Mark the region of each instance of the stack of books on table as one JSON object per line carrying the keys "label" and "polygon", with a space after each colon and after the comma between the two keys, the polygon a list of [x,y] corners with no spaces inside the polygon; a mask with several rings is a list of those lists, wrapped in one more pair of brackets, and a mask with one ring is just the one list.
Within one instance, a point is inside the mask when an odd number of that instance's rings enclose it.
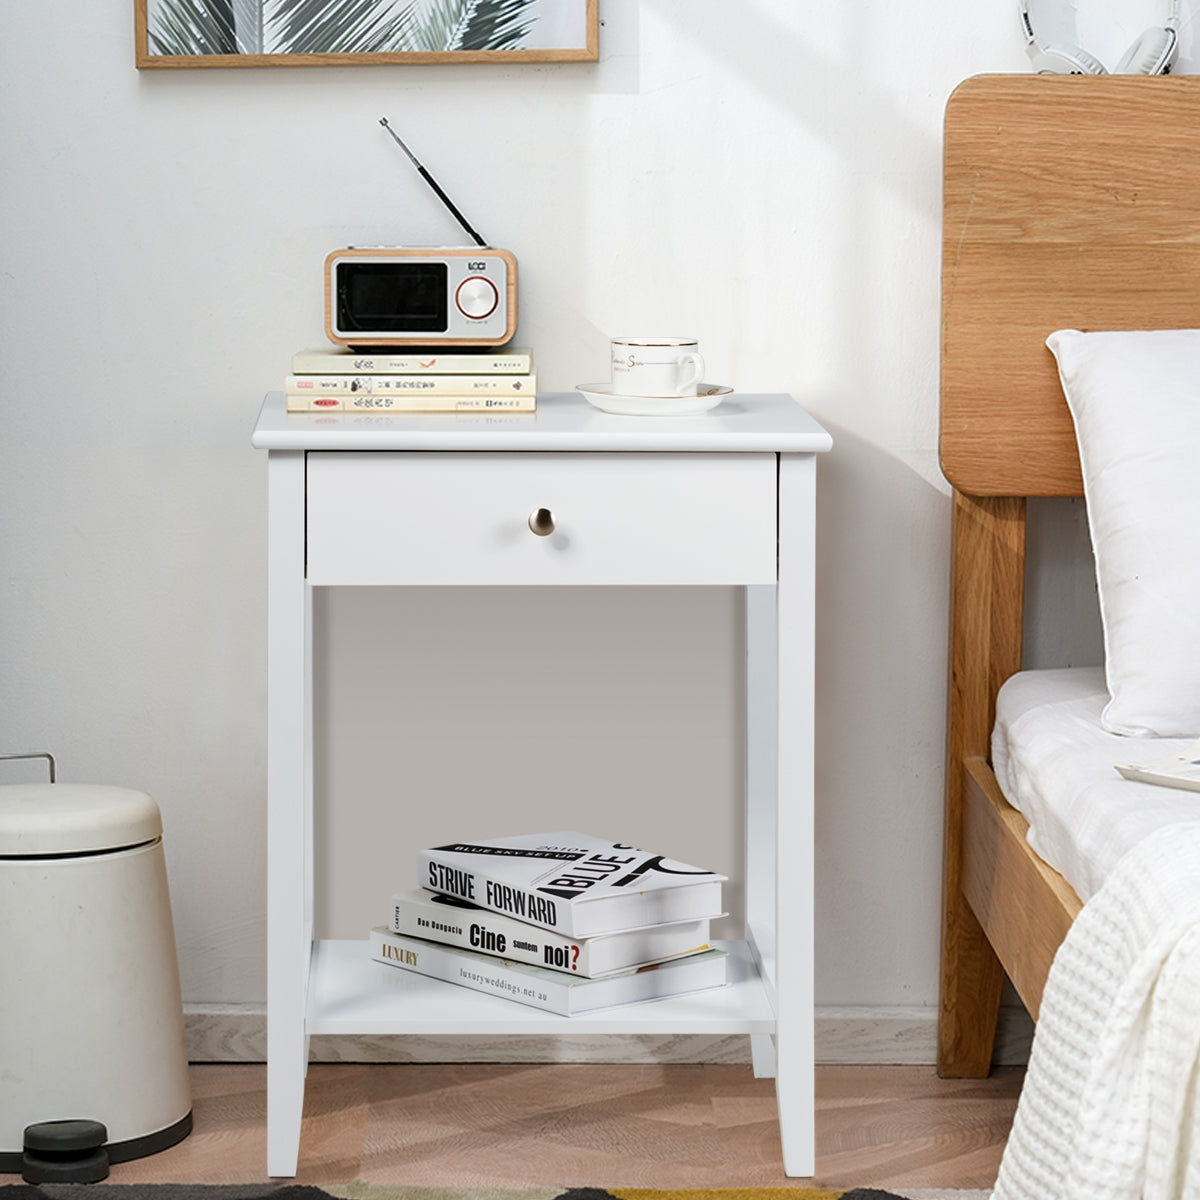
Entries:
{"label": "stack of books on table", "polygon": [[370,930],[370,954],[376,961],[563,1015],[572,1015],[726,985],[726,954],[708,945],[710,919],[721,916],[721,888],[726,877],[615,842],[571,831],[448,844],[418,854],[418,878],[423,886],[393,896],[390,924]]}
{"label": "stack of books on table", "polygon": [[452,350],[386,350],[378,353],[329,348],[301,351],[292,356],[292,372],[284,380],[287,412],[533,412],[536,408],[536,378],[531,350],[525,349]]}

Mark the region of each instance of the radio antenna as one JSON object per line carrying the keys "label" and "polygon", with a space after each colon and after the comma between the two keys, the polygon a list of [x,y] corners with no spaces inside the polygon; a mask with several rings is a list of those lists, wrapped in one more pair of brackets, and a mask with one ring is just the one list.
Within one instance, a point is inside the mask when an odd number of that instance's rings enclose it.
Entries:
{"label": "radio antenna", "polygon": [[386,117],[381,117],[379,122],[404,152],[416,170],[475,243],[483,248],[489,244],[471,226],[453,202],[429,172],[420,162],[391,127]]}

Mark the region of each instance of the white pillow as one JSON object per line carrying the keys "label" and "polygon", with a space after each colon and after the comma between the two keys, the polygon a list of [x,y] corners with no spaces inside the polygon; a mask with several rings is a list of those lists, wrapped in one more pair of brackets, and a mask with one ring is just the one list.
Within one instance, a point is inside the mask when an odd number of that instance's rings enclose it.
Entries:
{"label": "white pillow", "polygon": [[1083,333],[1064,329],[1049,336],[1078,439],[1099,590],[1110,698],[1101,721],[1108,731],[1132,736],[1200,737],[1200,330]]}

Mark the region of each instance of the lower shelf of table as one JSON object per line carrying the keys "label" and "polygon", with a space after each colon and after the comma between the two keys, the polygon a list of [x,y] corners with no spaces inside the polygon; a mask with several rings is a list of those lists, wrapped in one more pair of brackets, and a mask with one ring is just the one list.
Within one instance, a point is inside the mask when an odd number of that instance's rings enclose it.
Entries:
{"label": "lower shelf of table", "polygon": [[322,940],[313,943],[305,1031],[310,1034],[474,1034],[701,1034],[773,1034],[777,1025],[767,986],[757,974],[747,943],[739,941],[713,943],[729,954],[727,987],[566,1017],[488,995],[372,961],[366,940]]}

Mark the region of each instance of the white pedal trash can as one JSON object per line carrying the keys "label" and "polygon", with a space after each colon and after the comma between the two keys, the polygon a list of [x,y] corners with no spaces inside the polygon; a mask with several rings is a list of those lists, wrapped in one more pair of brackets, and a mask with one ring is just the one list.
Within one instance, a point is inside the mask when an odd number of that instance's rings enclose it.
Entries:
{"label": "white pedal trash can", "polygon": [[71,1180],[71,1153],[55,1154],[60,1132],[103,1127],[86,1154],[118,1162],[156,1153],[184,1139],[192,1128],[192,1110],[179,978],[158,806],[147,793],[120,787],[51,783],[0,786],[0,1172],[25,1172],[31,1158],[51,1160],[38,1181]]}

